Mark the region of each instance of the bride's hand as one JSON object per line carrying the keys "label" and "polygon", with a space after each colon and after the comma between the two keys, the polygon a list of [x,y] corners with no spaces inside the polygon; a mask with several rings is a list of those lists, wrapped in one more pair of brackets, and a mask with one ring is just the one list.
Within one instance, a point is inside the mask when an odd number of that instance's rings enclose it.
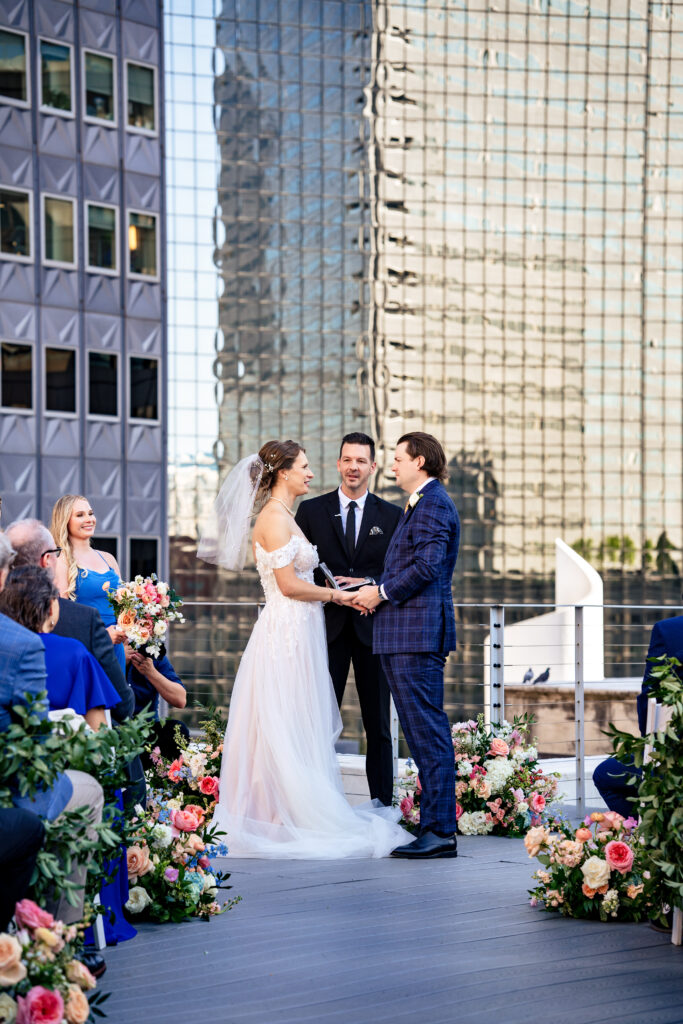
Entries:
{"label": "bride's hand", "polygon": [[333,590],[332,602],[342,605],[350,605],[354,603],[355,596],[353,592],[337,590]]}

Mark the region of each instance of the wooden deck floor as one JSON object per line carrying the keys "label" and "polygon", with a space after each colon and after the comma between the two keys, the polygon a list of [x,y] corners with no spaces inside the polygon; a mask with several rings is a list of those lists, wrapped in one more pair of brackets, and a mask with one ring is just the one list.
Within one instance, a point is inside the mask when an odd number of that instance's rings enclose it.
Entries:
{"label": "wooden deck floor", "polygon": [[680,1024],[683,1020],[683,950],[646,926],[571,921],[530,908],[526,892],[533,867],[519,840],[461,837],[459,859],[414,864],[395,860],[315,862],[229,861],[236,893],[244,899],[233,911],[208,923],[140,927],[137,938],[107,952],[108,971],[100,986],[113,994],[107,1005],[109,1024],[408,1024],[547,1024],[594,1024],[617,1021],[621,1024]]}

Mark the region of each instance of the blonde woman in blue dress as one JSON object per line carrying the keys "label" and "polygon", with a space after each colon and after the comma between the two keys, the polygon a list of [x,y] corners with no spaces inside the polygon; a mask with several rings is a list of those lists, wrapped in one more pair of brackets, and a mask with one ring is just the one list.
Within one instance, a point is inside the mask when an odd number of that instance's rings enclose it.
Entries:
{"label": "blonde woman in blue dress", "polygon": [[354,595],[315,585],[312,574],[318,563],[317,550],[308,542],[295,523],[293,505],[297,497],[307,493],[313,475],[304,449],[294,441],[271,441],[236,466],[222,487],[199,546],[198,557],[234,570],[244,566],[253,507],[261,507],[253,528],[253,552],[265,598],[265,608],[256,623],[240,663],[232,694],[222,762],[219,799],[213,822],[226,832],[231,857],[302,858],[381,858],[413,838],[397,824],[399,811],[372,804],[352,808],[345,798],[334,746],[342,725],[329,672],[322,603],[330,601],[352,605]]}

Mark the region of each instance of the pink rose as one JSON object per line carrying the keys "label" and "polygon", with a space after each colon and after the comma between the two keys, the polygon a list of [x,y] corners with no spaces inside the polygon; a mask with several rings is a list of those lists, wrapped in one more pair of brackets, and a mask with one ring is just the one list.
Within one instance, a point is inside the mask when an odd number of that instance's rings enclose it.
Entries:
{"label": "pink rose", "polygon": [[199,780],[199,787],[201,794],[209,796],[217,796],[219,789],[219,778],[211,776],[206,776]]}
{"label": "pink rose", "polygon": [[204,824],[206,814],[205,810],[201,806],[192,804],[185,804],[183,810],[184,810],[193,814],[198,818],[199,824],[200,826]]}
{"label": "pink rose", "polygon": [[50,990],[40,986],[35,986],[28,991],[25,997],[18,996],[18,1011],[16,1024],[62,1024],[64,1016],[64,1004],[61,994],[56,990]]}
{"label": "pink rose", "polygon": [[625,830],[630,831],[637,827],[638,823],[638,819],[631,816],[625,819],[624,818],[623,826]]}
{"label": "pink rose", "polygon": [[463,808],[456,800],[456,821],[459,820],[459,819],[463,812]]}
{"label": "pink rose", "polygon": [[413,808],[414,804],[413,798],[409,796],[405,796],[400,802],[400,809],[404,817],[408,818],[409,815]]}
{"label": "pink rose", "polygon": [[529,800],[529,804],[533,812],[540,814],[545,808],[546,803],[545,798],[542,794],[536,792],[531,795]]}
{"label": "pink rose", "polygon": [[163,595],[165,596],[162,596],[159,603],[160,603],[161,607],[165,608],[169,606],[170,602],[170,597],[169,599],[168,595]]}
{"label": "pink rose", "polygon": [[54,917],[49,913],[39,907],[36,903],[29,899],[23,899],[16,904],[15,911],[15,919],[18,927],[23,928],[34,929],[40,927],[52,928],[55,923]]}
{"label": "pink rose", "polygon": [[509,753],[509,746],[504,740],[498,737],[494,737],[491,741],[490,747],[488,753],[495,757],[500,756],[507,757]]}
{"label": "pink rose", "polygon": [[200,825],[198,818],[194,813],[184,810],[173,810],[171,813],[171,822],[174,827],[180,831],[191,832],[195,832]]}
{"label": "pink rose", "polygon": [[620,831],[625,818],[616,812],[610,811],[606,811],[597,831]]}
{"label": "pink rose", "polygon": [[609,867],[625,875],[632,867],[634,856],[632,849],[624,842],[616,840],[608,843],[605,847],[605,858]]}
{"label": "pink rose", "polygon": [[210,866],[210,860],[207,856],[203,856],[198,860],[198,865],[202,868],[207,870]]}

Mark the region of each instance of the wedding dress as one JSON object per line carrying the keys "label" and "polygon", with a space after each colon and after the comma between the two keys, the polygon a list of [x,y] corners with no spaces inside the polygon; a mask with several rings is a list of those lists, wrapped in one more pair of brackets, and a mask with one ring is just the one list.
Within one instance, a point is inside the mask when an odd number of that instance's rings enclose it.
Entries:
{"label": "wedding dress", "polygon": [[242,657],[232,695],[220,777],[220,797],[212,822],[227,833],[229,856],[287,859],[361,858],[382,857],[413,838],[396,823],[399,811],[370,803],[353,809],[345,798],[334,746],[342,725],[328,668],[323,605],[287,598],[280,590],[273,571],[293,562],[296,575],[311,583],[318,561],[316,549],[304,538],[294,534],[286,545],[269,553],[256,543],[256,563],[266,601]]}

